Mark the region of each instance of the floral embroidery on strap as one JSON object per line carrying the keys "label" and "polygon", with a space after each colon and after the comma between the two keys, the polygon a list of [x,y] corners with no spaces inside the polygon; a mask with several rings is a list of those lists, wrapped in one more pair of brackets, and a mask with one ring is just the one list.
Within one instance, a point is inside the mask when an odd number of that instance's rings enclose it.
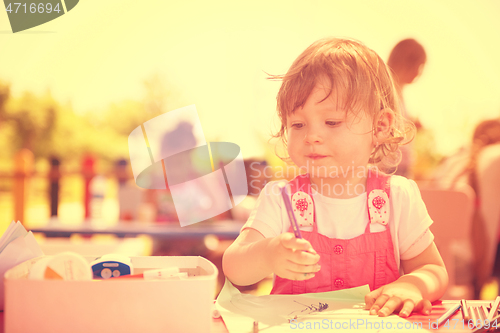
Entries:
{"label": "floral embroidery on strap", "polygon": [[298,223],[299,223],[299,227],[304,226],[313,226],[314,218],[313,213],[314,215],[314,207],[313,202],[309,194],[301,191],[298,191],[292,195],[292,206],[294,210],[294,213]]}
{"label": "floral embroidery on strap", "polygon": [[390,214],[389,199],[387,194],[384,190],[378,189],[374,189],[369,193],[368,198],[368,204],[370,220],[370,223],[379,223],[383,225],[387,225],[389,220]]}

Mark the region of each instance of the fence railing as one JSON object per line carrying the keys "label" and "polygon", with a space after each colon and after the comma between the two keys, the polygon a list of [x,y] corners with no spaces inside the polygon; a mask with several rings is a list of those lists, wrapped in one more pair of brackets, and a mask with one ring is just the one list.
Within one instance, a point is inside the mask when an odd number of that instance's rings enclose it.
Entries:
{"label": "fence railing", "polygon": [[[60,182],[63,177],[79,175],[83,181],[83,196],[84,218],[87,220],[91,215],[91,209],[90,205],[92,197],[96,195],[91,189],[92,181],[98,174],[95,169],[96,159],[91,156],[84,157],[78,170],[62,172],[60,168],[61,162],[55,158],[50,159],[50,169],[46,172],[36,172],[34,166],[34,155],[29,149],[22,149],[14,156],[14,166],[12,172],[6,172],[0,173],[0,179],[6,179],[11,180],[11,188],[13,204],[13,218],[17,221],[25,222],[25,216],[27,200],[29,193],[33,188],[29,185],[32,180],[41,178],[46,179],[50,209],[50,216],[54,217],[58,216],[58,208],[60,200]],[[114,178],[120,183],[130,179],[126,161],[119,161],[116,165],[114,172],[104,175],[107,178]],[[101,193],[97,195],[105,195]]]}

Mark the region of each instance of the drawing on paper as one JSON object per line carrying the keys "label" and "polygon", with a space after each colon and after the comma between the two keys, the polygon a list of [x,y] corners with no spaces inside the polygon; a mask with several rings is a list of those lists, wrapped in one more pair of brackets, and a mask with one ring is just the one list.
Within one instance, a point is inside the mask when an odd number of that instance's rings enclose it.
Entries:
{"label": "drawing on paper", "polygon": [[299,315],[305,315],[323,311],[329,308],[329,304],[327,303],[318,302],[318,305],[313,304],[309,305],[298,302],[295,299],[294,302],[304,306],[305,307],[299,310],[296,310],[292,312],[288,315],[289,319],[289,321],[293,319],[297,319]]}

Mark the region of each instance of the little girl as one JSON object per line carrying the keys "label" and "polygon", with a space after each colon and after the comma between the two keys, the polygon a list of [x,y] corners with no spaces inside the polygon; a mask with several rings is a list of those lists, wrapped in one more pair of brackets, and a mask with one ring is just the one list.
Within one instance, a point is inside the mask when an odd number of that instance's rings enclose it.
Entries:
{"label": "little girl", "polygon": [[393,83],[387,67],[378,55],[358,41],[346,39],[329,38],[316,41],[299,56],[285,75],[272,77],[283,81],[277,97],[277,107],[282,126],[278,135],[283,141],[293,163],[305,172],[288,183],[287,190],[304,239],[295,239],[282,197],[279,182],[269,182],[261,192],[255,208],[237,239],[226,251],[223,258],[223,270],[228,279],[238,285],[254,284],[274,272],[275,278],[272,293],[293,294],[337,290],[369,284],[371,292],[365,296],[366,307],[373,315],[386,316],[396,311],[401,317],[408,317],[414,310],[429,315],[432,303],[445,293],[448,281],[447,273],[428,226],[432,223],[415,182],[400,176],[389,176],[377,170],[393,170],[400,159],[399,146],[411,140],[415,128],[402,118]]}

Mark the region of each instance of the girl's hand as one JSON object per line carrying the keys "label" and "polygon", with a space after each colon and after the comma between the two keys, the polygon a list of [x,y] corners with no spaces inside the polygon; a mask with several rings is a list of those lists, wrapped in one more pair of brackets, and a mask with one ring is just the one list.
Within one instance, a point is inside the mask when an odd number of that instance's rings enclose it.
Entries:
{"label": "girl's hand", "polygon": [[432,308],[431,302],[427,299],[423,299],[420,290],[412,283],[396,281],[381,287],[369,293],[365,297],[365,309],[370,310],[370,315],[378,315],[382,317],[388,316],[394,312],[399,312],[399,317],[407,317],[413,312],[420,312],[425,315],[429,315]]}
{"label": "girl's hand", "polygon": [[284,233],[274,238],[269,244],[269,257],[273,272],[279,277],[291,280],[304,280],[312,278],[316,272],[320,270],[320,266],[317,264],[320,258],[309,242],[307,240],[295,238],[294,233]]}

